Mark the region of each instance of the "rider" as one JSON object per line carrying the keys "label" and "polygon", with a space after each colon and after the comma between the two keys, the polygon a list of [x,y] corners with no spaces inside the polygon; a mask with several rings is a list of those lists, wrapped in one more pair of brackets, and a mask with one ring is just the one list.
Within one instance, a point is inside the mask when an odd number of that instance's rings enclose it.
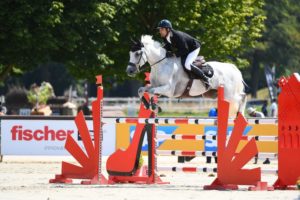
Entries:
{"label": "rider", "polygon": [[[209,81],[209,79],[204,73],[202,70],[192,64],[199,54],[201,45],[200,45],[199,41],[186,33],[179,31],[173,29],[170,21],[166,19],[164,19],[159,22],[158,27],[160,35],[163,39],[165,44],[164,48],[167,50],[166,57],[171,57],[176,56],[177,57],[181,57],[182,64],[186,70],[191,71],[203,80],[206,84],[207,85]],[[175,49],[175,56],[174,54],[172,50],[173,49]]]}

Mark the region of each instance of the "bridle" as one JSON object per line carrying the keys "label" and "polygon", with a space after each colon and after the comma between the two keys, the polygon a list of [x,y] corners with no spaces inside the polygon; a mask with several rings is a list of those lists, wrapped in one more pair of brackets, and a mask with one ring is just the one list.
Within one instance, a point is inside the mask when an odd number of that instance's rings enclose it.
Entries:
{"label": "bridle", "polygon": [[[136,67],[138,72],[139,72],[141,67],[140,66],[139,64],[142,58],[143,58],[144,63],[145,63],[148,61],[144,59],[143,55],[144,51],[142,50],[141,49],[142,52],[140,57],[138,61],[136,62],[138,63],[128,62],[128,64],[129,66]],[[146,57],[147,57],[147,56],[145,53]],[[138,64],[139,67],[137,67]],[[143,67],[145,64],[142,66]]]}
{"label": "bridle", "polygon": [[[141,70],[145,65],[145,64],[142,66],[139,65],[139,64],[141,60],[142,58],[144,62],[144,63],[148,62],[148,57],[145,51],[141,50],[142,52],[140,57],[138,61],[136,62],[138,63],[128,62],[128,64],[129,66],[136,67],[138,72],[142,71]],[[161,62],[162,61],[167,58],[166,56],[161,59],[152,64],[148,63],[150,64],[150,68],[151,67]],[[146,60],[143,56],[144,53],[146,57]],[[137,66],[138,64],[138,68]]]}

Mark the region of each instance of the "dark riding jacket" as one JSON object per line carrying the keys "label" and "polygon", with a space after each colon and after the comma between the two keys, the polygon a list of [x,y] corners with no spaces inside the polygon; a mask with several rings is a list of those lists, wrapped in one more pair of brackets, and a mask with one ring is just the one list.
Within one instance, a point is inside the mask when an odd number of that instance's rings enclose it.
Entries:
{"label": "dark riding jacket", "polygon": [[177,57],[181,57],[182,64],[184,65],[186,58],[188,54],[201,46],[199,41],[186,33],[172,29],[171,28],[172,35],[170,38],[171,43],[170,44],[166,38],[163,38],[163,40],[165,44],[164,48],[168,51],[170,51],[174,52]]}

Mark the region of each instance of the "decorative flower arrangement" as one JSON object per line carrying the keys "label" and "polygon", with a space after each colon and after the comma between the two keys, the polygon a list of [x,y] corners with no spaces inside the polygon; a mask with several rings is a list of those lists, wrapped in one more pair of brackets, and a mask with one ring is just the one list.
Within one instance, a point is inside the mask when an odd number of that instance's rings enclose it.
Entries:
{"label": "decorative flower arrangement", "polygon": [[[32,84],[29,91],[27,95],[28,101],[33,105],[33,109],[32,114],[43,114],[48,115],[44,111],[40,111],[46,107],[47,100],[54,95],[55,97],[53,88],[51,84],[47,82],[42,82],[41,86],[40,87],[36,84]],[[48,110],[51,108],[47,109]],[[48,111],[47,112],[48,114]]]}
{"label": "decorative flower arrangement", "polygon": [[138,168],[139,169],[143,166],[144,162],[144,160],[142,154],[141,154],[139,159],[139,163]]}

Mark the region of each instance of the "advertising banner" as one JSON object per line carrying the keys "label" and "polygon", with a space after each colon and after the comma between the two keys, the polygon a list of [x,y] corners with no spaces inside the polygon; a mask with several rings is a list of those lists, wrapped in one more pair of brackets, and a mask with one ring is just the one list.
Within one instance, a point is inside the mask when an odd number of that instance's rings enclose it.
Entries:
{"label": "advertising banner", "polygon": [[[4,155],[70,155],[64,148],[67,135],[71,135],[80,146],[84,149],[78,130],[73,119],[67,120],[62,120],[20,119],[1,119],[1,154]],[[102,145],[103,149],[102,152],[103,155],[109,155],[115,151],[115,124],[105,124],[103,127],[103,141]],[[92,120],[87,120],[87,125],[92,138],[94,134]]]}

